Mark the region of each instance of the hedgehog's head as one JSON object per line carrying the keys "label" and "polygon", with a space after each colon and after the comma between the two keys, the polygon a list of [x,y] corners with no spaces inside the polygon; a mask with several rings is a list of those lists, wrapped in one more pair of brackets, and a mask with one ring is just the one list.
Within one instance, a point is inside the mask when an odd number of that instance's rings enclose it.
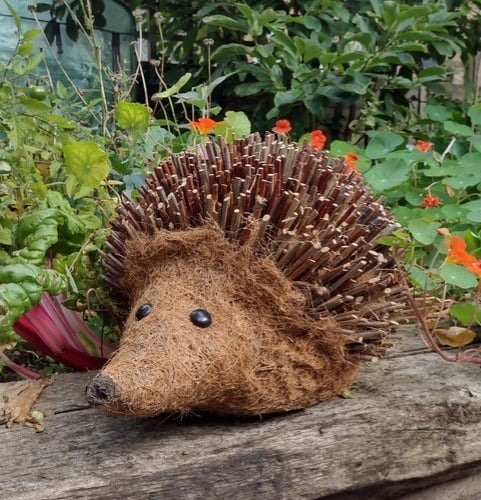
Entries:
{"label": "hedgehog's head", "polygon": [[270,257],[257,257],[248,245],[232,244],[216,227],[204,227],[182,231],[159,231],[155,236],[132,239],[127,246],[125,269],[120,288],[129,296],[131,307],[119,349],[86,390],[90,402],[104,404],[111,412],[139,416],[150,416],[165,412],[186,413],[193,411],[239,414],[257,414],[303,407],[335,394],[352,381],[358,364],[345,356],[343,338],[334,331],[332,322],[314,320],[307,315],[308,299],[276,266]]}

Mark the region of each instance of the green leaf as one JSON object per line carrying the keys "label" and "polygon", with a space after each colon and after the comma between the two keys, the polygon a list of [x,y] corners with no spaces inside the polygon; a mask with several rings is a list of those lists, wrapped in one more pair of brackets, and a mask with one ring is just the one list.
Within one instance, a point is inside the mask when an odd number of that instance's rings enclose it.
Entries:
{"label": "green leaf", "polygon": [[277,108],[282,106],[291,104],[303,99],[304,98],[302,89],[294,89],[296,90],[291,90],[284,92],[277,92],[274,97],[274,103]]}
{"label": "green leaf", "polygon": [[416,219],[411,221],[408,225],[408,229],[416,240],[417,241],[424,245],[429,245],[433,243],[438,233],[437,233],[436,229],[440,227],[442,223],[428,221],[421,219]]}
{"label": "green leaf", "polygon": [[371,159],[378,159],[386,157],[387,154],[394,150],[405,142],[405,139],[401,136],[392,132],[386,131],[382,132],[376,131],[367,132],[371,139],[366,147],[365,154]]}
{"label": "green leaf", "polygon": [[330,152],[332,156],[343,156],[348,153],[351,152],[355,152],[357,148],[354,147],[351,143],[343,141],[337,140],[331,142],[330,147]]}
{"label": "green leaf", "polygon": [[11,334],[14,322],[28,311],[39,302],[43,293],[47,292],[53,295],[57,295],[67,290],[67,285],[65,277],[53,270],[41,268],[31,264],[9,264],[0,268],[0,339]]}
{"label": "green leaf", "polygon": [[219,26],[235,31],[240,31],[244,33],[248,33],[248,28],[247,23],[232,18],[227,16],[221,15],[210,15],[212,16],[207,16],[203,18],[203,22],[210,25]]}
{"label": "green leaf", "polygon": [[368,171],[364,175],[365,180],[371,185],[373,189],[379,193],[390,189],[403,183],[408,180],[410,172],[410,165],[402,159],[395,158],[393,159],[387,160],[374,166]]}
{"label": "green leaf", "polygon": [[22,262],[28,262],[36,264],[41,264],[44,260],[48,250],[57,245],[60,251],[69,253],[78,250],[85,239],[85,229],[82,223],[74,217],[67,214],[57,209],[50,208],[41,210],[34,210],[27,215],[21,218],[17,225],[16,234],[16,245],[21,248],[13,253],[14,260]]}
{"label": "green leaf", "polygon": [[478,223],[481,222],[481,200],[476,200],[474,201],[468,202],[462,205],[463,208],[467,208],[468,212],[466,216],[469,221]]}
{"label": "green leaf", "polygon": [[234,138],[240,138],[249,134],[251,130],[251,124],[246,114],[242,112],[227,111],[223,122],[216,126],[215,130],[216,134],[226,137],[227,142],[232,142]]}
{"label": "green leaf", "polygon": [[170,97],[179,92],[184,85],[191,79],[192,75],[191,73],[185,73],[178,81],[169,88],[162,92],[154,93],[151,98],[153,100],[159,100]]}
{"label": "green leaf", "polygon": [[11,165],[5,161],[1,160],[0,163],[0,175],[5,174],[7,174],[11,172]]}
{"label": "green leaf", "polygon": [[470,118],[472,123],[475,125],[480,126],[481,124],[481,102],[470,107],[467,113]]}
{"label": "green leaf", "polygon": [[221,59],[231,57],[251,55],[253,48],[241,44],[235,43],[230,43],[228,44],[224,44],[219,47],[212,53],[212,57],[216,59]]}
{"label": "green leaf", "polygon": [[75,176],[81,186],[87,186],[91,188],[98,188],[102,182],[107,178],[110,170],[110,164],[107,153],[100,149],[98,145],[91,141],[79,141],[68,144],[63,147],[63,153],[65,161],[67,173]]}
{"label": "green leaf", "polygon": [[450,264],[450,263],[442,266],[440,273],[441,278],[447,283],[458,287],[464,289],[476,288],[478,281],[475,275],[466,269],[462,266],[457,264]]}
{"label": "green leaf", "polygon": [[22,37],[22,42],[29,42],[35,39],[40,35],[42,34],[42,30],[38,29],[30,29],[25,32]]}
{"label": "green leaf", "polygon": [[7,6],[8,10],[9,10],[11,15],[14,20],[17,30],[20,34],[22,28],[21,19],[17,12],[7,0],[4,0],[4,2]]}
{"label": "green leaf", "polygon": [[471,303],[453,303],[450,308],[450,314],[456,318],[461,324],[467,325],[475,322],[481,325],[481,309],[478,305]]}
{"label": "green leaf", "polygon": [[249,96],[252,95],[256,95],[265,90],[266,86],[266,82],[251,82],[247,83],[242,83],[236,86],[234,89],[235,94],[241,97]]}
{"label": "green leaf", "polygon": [[118,125],[123,129],[128,129],[132,131],[135,138],[147,131],[150,118],[150,112],[143,104],[124,101],[119,101],[115,108],[115,115]]}
{"label": "green leaf", "polygon": [[409,277],[412,283],[418,288],[422,290],[426,290],[427,291],[435,289],[436,284],[430,275],[430,271],[422,268],[414,267],[409,271]]}
{"label": "green leaf", "polygon": [[428,116],[431,120],[443,123],[449,120],[452,116],[452,112],[446,107],[442,105],[428,103],[425,107],[425,111]]}
{"label": "green leaf", "polygon": [[475,149],[479,152],[481,152],[481,135],[475,135],[469,138],[470,142]]}
{"label": "green leaf", "polygon": [[444,129],[448,132],[454,135],[464,136],[465,137],[469,137],[473,135],[473,132],[471,128],[465,125],[452,121],[446,121],[444,124]]}

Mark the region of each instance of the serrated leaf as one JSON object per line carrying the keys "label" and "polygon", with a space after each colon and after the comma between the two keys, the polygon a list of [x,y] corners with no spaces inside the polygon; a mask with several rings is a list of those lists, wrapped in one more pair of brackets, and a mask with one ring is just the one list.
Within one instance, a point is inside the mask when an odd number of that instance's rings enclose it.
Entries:
{"label": "serrated leaf", "polygon": [[147,131],[150,118],[150,112],[143,104],[124,101],[119,101],[115,108],[115,115],[118,125],[123,129],[128,129],[136,136],[137,136]]}
{"label": "serrated leaf", "polygon": [[98,145],[91,141],[78,141],[64,146],[63,151],[67,173],[74,176],[81,186],[87,186],[91,188],[98,188],[102,182],[107,178],[110,168],[110,164],[107,153],[100,149]]}
{"label": "serrated leaf", "polygon": [[228,111],[226,113],[224,121],[218,124],[215,129],[215,133],[218,135],[222,135],[226,138],[227,142],[232,142],[234,138],[240,138],[249,134],[251,129],[250,121],[245,113],[241,112]]}
{"label": "serrated leaf", "polygon": [[22,27],[21,20],[21,19],[17,12],[7,0],[4,0],[4,2],[7,6],[8,10],[9,10],[11,15],[14,20],[17,30],[20,33]]}
{"label": "serrated leaf", "polygon": [[22,35],[22,42],[29,42],[33,40],[39,36],[42,32],[42,30],[38,29],[31,29],[27,31]]}

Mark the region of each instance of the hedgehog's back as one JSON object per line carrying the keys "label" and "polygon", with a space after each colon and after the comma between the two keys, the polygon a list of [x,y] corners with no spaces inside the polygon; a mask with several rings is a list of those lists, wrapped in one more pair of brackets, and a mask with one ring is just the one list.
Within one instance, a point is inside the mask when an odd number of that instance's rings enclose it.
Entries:
{"label": "hedgehog's back", "polygon": [[257,133],[230,144],[215,140],[197,147],[195,152],[185,152],[160,162],[141,188],[139,199],[123,201],[107,243],[109,254],[105,257],[106,279],[115,289],[121,281],[125,263],[126,241],[143,232],[153,235],[158,230],[174,231],[214,223],[223,230],[227,239],[235,244],[246,245],[261,257],[269,256],[283,272],[307,297],[306,314],[313,318],[335,318],[350,350],[370,356],[382,354],[385,348],[384,338],[396,323],[394,318],[404,306],[404,295],[397,281],[394,260],[385,247],[377,243],[380,237],[390,234],[397,226],[388,212],[371,193],[356,172],[348,173],[344,163],[310,147],[287,143],[268,134],[263,140]]}

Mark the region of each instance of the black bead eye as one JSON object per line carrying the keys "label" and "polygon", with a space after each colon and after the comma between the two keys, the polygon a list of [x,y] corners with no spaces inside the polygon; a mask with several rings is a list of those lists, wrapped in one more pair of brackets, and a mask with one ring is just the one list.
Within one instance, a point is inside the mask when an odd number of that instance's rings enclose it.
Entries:
{"label": "black bead eye", "polygon": [[206,328],[210,326],[212,322],[212,318],[209,312],[203,309],[197,309],[192,311],[190,315],[190,319],[193,324],[201,328]]}
{"label": "black bead eye", "polygon": [[147,303],[140,306],[137,310],[135,314],[136,320],[140,320],[147,316],[151,313],[153,309],[152,305]]}

